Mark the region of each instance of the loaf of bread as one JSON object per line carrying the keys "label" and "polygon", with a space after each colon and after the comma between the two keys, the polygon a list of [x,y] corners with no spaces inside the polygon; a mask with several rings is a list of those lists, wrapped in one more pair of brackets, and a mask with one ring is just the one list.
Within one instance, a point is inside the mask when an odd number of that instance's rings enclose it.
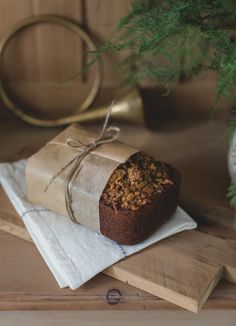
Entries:
{"label": "loaf of bread", "polygon": [[132,245],[143,241],[148,237],[175,212],[178,202],[180,183],[180,175],[178,171],[168,164],[160,161],[155,161],[155,159],[146,154],[140,152],[130,157],[128,161],[116,168],[110,177],[101,196],[99,205],[100,221],[100,229],[102,234],[122,244]]}

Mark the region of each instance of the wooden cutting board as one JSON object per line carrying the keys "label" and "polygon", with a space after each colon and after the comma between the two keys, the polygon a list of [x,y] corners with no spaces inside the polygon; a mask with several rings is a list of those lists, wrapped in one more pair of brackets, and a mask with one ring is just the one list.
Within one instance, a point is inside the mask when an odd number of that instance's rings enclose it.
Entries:
{"label": "wooden cutting board", "polygon": [[[104,273],[122,281],[160,297],[168,301],[194,312],[198,312],[220,279],[228,280],[229,282],[236,283],[236,232],[232,227],[232,211],[222,207],[213,207],[208,203],[185,200],[184,208],[196,219],[200,227],[196,230],[187,231],[173,236],[158,243],[132,256],[127,258],[104,271]],[[0,229],[15,235],[28,241],[32,241],[21,220],[11,205],[7,197],[2,189],[0,189]]]}

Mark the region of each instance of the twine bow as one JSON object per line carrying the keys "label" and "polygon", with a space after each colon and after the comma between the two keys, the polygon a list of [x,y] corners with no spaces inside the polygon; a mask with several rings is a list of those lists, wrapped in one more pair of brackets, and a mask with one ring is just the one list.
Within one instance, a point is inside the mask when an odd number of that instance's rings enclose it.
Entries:
{"label": "twine bow", "polygon": [[66,145],[80,150],[80,153],[78,154],[72,159],[61,169],[55,174],[47,185],[44,191],[46,192],[50,186],[59,175],[66,169],[70,166],[73,165],[73,166],[69,174],[66,182],[65,191],[65,201],[67,212],[69,216],[74,223],[78,223],[75,217],[74,212],[72,206],[72,186],[78,175],[82,167],[82,162],[86,155],[91,151],[103,144],[111,143],[118,139],[120,131],[119,127],[107,127],[114,103],[113,101],[109,108],[101,131],[97,138],[93,140],[87,144],[85,144],[78,139],[71,137],[66,139]]}

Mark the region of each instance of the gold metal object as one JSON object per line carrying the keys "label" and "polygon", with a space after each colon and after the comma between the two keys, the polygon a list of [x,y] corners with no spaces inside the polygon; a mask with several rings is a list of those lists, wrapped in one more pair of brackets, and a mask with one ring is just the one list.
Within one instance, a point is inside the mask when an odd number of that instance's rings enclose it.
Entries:
{"label": "gold metal object", "polygon": [[[112,109],[111,118],[117,120],[139,125],[144,125],[145,123],[143,107],[143,102],[139,92],[136,88],[132,88],[122,99],[115,103]],[[22,119],[34,125],[45,127],[53,127],[60,126],[72,123],[89,123],[103,120],[106,116],[107,112],[107,106],[90,109],[90,110],[85,112],[79,113],[75,115],[55,120],[48,120],[37,118],[30,116],[26,116],[22,113]]]}
{"label": "gold metal object", "polygon": [[[143,101],[139,92],[135,87],[126,93],[120,100],[113,105],[112,109],[111,118],[117,120],[139,125],[145,125]],[[77,122],[81,123],[88,122],[93,122],[102,120],[106,117],[107,113],[107,107],[98,107],[77,115],[75,120],[69,122]]]}
{"label": "gold metal object", "polygon": [[67,19],[51,15],[39,15],[41,16],[32,17],[28,18],[17,24],[6,34],[0,42],[0,93],[1,99],[6,106],[15,113],[18,117],[27,122],[35,125],[44,126],[56,126],[66,124],[76,120],[78,114],[87,110],[94,100],[99,90],[101,83],[102,76],[101,63],[99,60],[94,64],[95,74],[90,92],[89,93],[81,105],[75,109],[75,114],[71,116],[64,119],[48,120],[42,120],[32,116],[25,112],[25,111],[22,107],[18,107],[12,100],[8,94],[3,84],[2,78],[1,69],[3,62],[3,54],[6,47],[9,42],[15,34],[24,29],[36,24],[43,23],[49,23],[58,25],[62,26],[78,35],[87,45],[90,51],[96,51],[96,46],[86,32],[82,29],[75,23]]}
{"label": "gold metal object", "polygon": [[[107,113],[107,107],[100,107],[86,111],[92,103],[96,96],[100,87],[102,74],[101,71],[101,65],[98,60],[95,64],[95,75],[90,92],[82,104],[76,109],[74,114],[66,117],[51,120],[47,119],[42,119],[25,112],[24,108],[16,105],[9,96],[4,86],[1,76],[1,70],[4,51],[8,43],[15,34],[21,30],[38,23],[50,23],[62,26],[70,30],[82,38],[92,52],[97,49],[88,35],[76,24],[67,19],[55,16],[47,15],[43,15],[26,19],[13,27],[0,42],[0,95],[3,103],[21,119],[31,124],[44,127],[52,127],[64,125],[76,122],[92,122],[102,120],[104,119]],[[133,88],[127,92],[123,98],[116,103],[113,107],[111,116],[115,119],[137,124],[144,125],[143,101],[137,89]]]}

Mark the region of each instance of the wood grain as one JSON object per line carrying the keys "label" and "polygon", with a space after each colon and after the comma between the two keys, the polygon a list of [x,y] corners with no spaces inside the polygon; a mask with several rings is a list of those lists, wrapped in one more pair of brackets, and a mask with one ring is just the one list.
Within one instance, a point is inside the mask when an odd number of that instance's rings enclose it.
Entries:
{"label": "wood grain", "polygon": [[[221,240],[232,248],[230,244],[235,244],[235,233],[232,229],[232,217],[224,208],[228,203],[225,197],[229,180],[227,169],[227,142],[214,141],[226,129],[223,120],[210,123],[208,114],[215,90],[214,86],[215,76],[210,73],[191,82],[177,85],[168,97],[154,98],[156,114],[152,118],[157,126],[159,132],[153,132],[134,127],[122,126],[122,139],[127,142],[177,166],[183,175],[182,189],[184,194],[191,194],[191,198],[205,198],[206,204],[199,204],[196,216],[200,224],[199,230],[202,234],[200,240],[206,235],[210,235],[214,245]],[[54,280],[34,246],[4,232],[0,232],[0,309],[167,309],[177,309],[173,305],[152,295],[101,274],[77,291],[73,292],[67,289],[59,290]],[[83,95],[87,87],[83,80],[78,79],[65,88],[57,82],[81,67],[80,45],[69,32],[63,31],[58,36],[58,30],[45,26],[18,35],[8,49],[8,55],[4,59],[4,75],[12,92],[30,107],[40,112],[60,115],[69,112],[81,100],[78,90]],[[129,1],[86,0],[86,22],[82,16],[82,0],[20,0],[0,0],[0,37],[12,26],[23,18],[38,14],[55,14],[64,16],[86,25],[98,44],[102,44],[110,36],[114,22],[126,12]],[[38,149],[59,132],[61,128],[51,129],[42,129],[24,124],[1,106],[0,111],[0,161],[11,161],[27,157]],[[236,286],[225,281],[221,281],[203,308],[225,309],[236,309]],[[0,195],[6,205],[1,206],[1,216],[6,218],[11,222],[0,226],[9,232],[16,233],[29,240],[28,234],[22,227],[17,225],[19,219],[2,195]],[[119,78],[116,68],[119,56],[104,55],[104,85],[114,85]],[[221,270],[217,260],[208,269],[217,277],[223,275],[226,279],[231,280],[232,272],[228,265]],[[178,243],[180,247],[175,263],[182,262],[182,249],[187,257],[192,253],[179,238]],[[118,288],[122,296],[111,300],[117,300],[117,304],[111,305],[107,299],[110,290]],[[201,268],[207,264],[203,255],[197,252],[198,263],[192,266]],[[215,284],[211,279],[207,279],[208,286],[200,306],[211,289]],[[220,107],[223,112],[230,107],[228,103],[221,103]],[[201,251],[214,250],[206,242]],[[169,243],[167,254],[172,252],[174,243]],[[190,205],[191,213],[196,213],[196,207]],[[166,118],[161,122],[160,113]],[[195,289],[194,296],[202,289]],[[113,98],[106,96],[108,103]],[[55,47],[61,50],[55,54]],[[215,212],[211,217],[210,211]],[[230,257],[226,254],[227,262]],[[171,280],[167,280],[172,287]],[[191,300],[190,304],[196,308]]]}
{"label": "wood grain", "polygon": [[[227,141],[219,142],[212,142],[225,128],[224,121],[216,120],[212,125],[208,119],[192,122],[187,115],[172,121],[167,124],[159,118],[158,123],[159,127],[158,132],[151,131],[141,128],[122,125],[122,140],[142,149],[158,158],[168,161],[178,167],[182,174],[183,179],[182,188],[184,194],[189,194],[195,201],[191,204],[189,198],[185,200],[186,208],[200,223],[201,239],[206,234],[212,237],[227,243],[235,243],[235,233],[232,229],[232,212],[227,208],[228,202],[225,197],[229,180],[227,170]],[[148,293],[103,275],[98,276],[80,289],[74,292],[68,289],[60,290],[48,269],[33,245],[0,231],[0,258],[1,262],[0,273],[0,309],[141,309],[176,309],[176,306]],[[16,118],[9,112],[1,109],[0,114],[1,127],[0,132],[0,161],[11,161],[26,157],[37,150],[58,133],[62,128],[50,129],[44,129],[27,125]],[[236,286],[225,281],[221,281],[213,292],[203,308],[225,309],[236,309]],[[109,304],[106,298],[109,290],[118,288],[121,293],[121,299],[114,305]],[[9,203],[0,195],[5,204],[1,206],[1,217],[7,215],[16,217],[14,210],[9,207]],[[205,266],[206,263],[199,254],[200,262],[198,266]],[[184,245],[180,238],[179,242],[180,254]],[[217,265],[208,267],[214,273]],[[167,250],[172,250],[173,243],[169,243]],[[208,250],[207,244],[202,250]],[[191,254],[184,248],[187,255]],[[93,126],[94,131],[99,129]],[[204,198],[205,203],[200,203]]]}
{"label": "wood grain", "polygon": [[80,325],[87,326],[111,326],[111,322],[113,326],[128,326],[132,325],[141,326],[153,326],[159,324],[163,326],[169,326],[173,325],[178,326],[200,326],[204,325],[211,326],[221,325],[228,326],[235,326],[236,315],[236,311],[230,310],[219,311],[213,310],[203,311],[197,315],[191,314],[185,311],[167,311],[149,310],[147,311],[90,311],[89,313],[86,311],[32,311],[28,312],[24,311],[19,312],[2,312],[0,318],[1,326],[11,326],[17,323],[17,326],[33,325],[38,326],[44,325],[51,326],[63,326],[67,324],[71,326],[77,326],[79,321]]}
{"label": "wood grain", "polygon": [[[38,80],[48,82],[58,80],[58,77],[72,75],[80,70],[82,62],[81,41],[76,39],[73,34],[62,29],[58,29],[48,25],[44,27],[38,26],[17,35],[5,60],[5,68],[8,72],[8,79],[20,81],[31,81]],[[104,44],[111,35],[115,24],[127,11],[130,4],[129,0],[94,0],[90,1],[76,0],[22,0],[18,1],[12,0],[0,0],[0,38],[15,24],[27,17],[38,15],[49,14],[61,16],[71,19],[86,28],[99,45]],[[106,55],[104,58],[104,83],[114,84],[114,70],[112,75],[112,66],[117,65],[117,58],[111,57]]]}
{"label": "wood grain", "polygon": [[[154,309],[179,309],[177,306],[141,290],[109,277],[102,274],[98,275],[89,282],[76,291],[72,291],[69,289],[59,289],[51,273],[46,267],[44,262],[34,245],[10,235],[4,232],[0,231],[0,257],[1,261],[0,294],[0,310],[86,310],[103,309],[107,310]],[[236,287],[227,282],[221,281],[204,306],[204,309],[236,309]],[[115,304],[110,304],[107,298],[111,289],[119,289],[120,293],[120,297]]]}
{"label": "wood grain", "polygon": [[193,311],[197,312],[203,304],[220,279],[223,278],[235,283],[236,269],[236,262],[235,245],[230,246],[224,241],[207,235],[197,231],[190,231],[172,237],[163,241],[159,244],[131,257],[112,267],[108,271],[108,275],[115,277],[130,284],[145,290],[160,297]]}
{"label": "wood grain", "polygon": [[[2,77],[13,97],[23,105],[25,109],[39,114],[56,117],[72,113],[75,107],[81,103],[91,86],[91,78],[83,79],[78,73],[76,78],[69,81],[67,80],[80,71],[84,61],[84,56],[82,52],[83,44],[75,35],[61,27],[46,24],[35,26],[20,33],[13,38],[6,50],[3,62]],[[27,17],[45,14],[52,14],[62,16],[82,25],[91,35],[98,46],[102,46],[111,36],[115,25],[119,18],[126,14],[130,6],[131,0],[49,0],[0,0],[0,38],[17,23]],[[162,95],[160,103],[162,111],[165,107],[175,108],[171,111],[172,116],[177,106],[186,112],[209,112],[215,92],[216,75],[210,72],[200,76],[192,81],[178,84],[171,92],[168,101]],[[119,85],[123,76],[118,68],[118,64],[124,55],[119,53],[115,55],[110,53],[102,55],[103,63],[103,87]],[[224,101],[219,103],[219,108],[228,109],[231,105]],[[68,83],[62,83],[65,79]]]}
{"label": "wood grain", "polygon": [[[165,240],[158,244],[119,263],[108,269],[105,273],[118,279],[166,299],[195,312],[202,306],[213,289],[221,278],[224,278],[235,283],[235,265],[236,261],[235,250],[235,232],[232,228],[232,220],[233,216],[232,211],[223,207],[211,204],[209,201],[196,200],[192,201],[187,198],[183,200],[183,204],[188,211],[198,220],[200,227],[198,231],[190,231],[182,233]],[[18,226],[19,220],[14,210],[10,207],[5,195],[1,194],[1,210],[2,226],[4,230],[17,235],[25,239],[29,239],[27,232]],[[171,261],[165,259],[171,256]],[[8,221],[5,226],[3,220]],[[214,232],[216,226],[216,235]]]}
{"label": "wood grain", "polygon": [[[234,237],[232,241],[214,236],[214,226],[212,226],[212,233],[210,234],[196,230],[187,231],[176,235],[162,241],[114,265],[103,272],[104,273],[117,279],[153,294],[182,307],[194,312],[198,312],[221,278],[236,284],[236,233],[233,229]],[[26,240],[32,241],[22,227],[18,226],[17,214],[11,209],[10,218],[8,222],[9,208],[7,208],[8,215],[1,214],[0,209],[0,226],[3,230]],[[204,216],[207,222],[207,217],[204,209],[203,202],[191,207],[198,216]],[[208,207],[205,208],[213,221],[219,221],[216,206],[209,214]],[[1,195],[0,205],[5,211],[6,201],[6,196]],[[232,217],[232,211],[225,209],[225,216]],[[200,206],[200,212],[197,211]],[[223,230],[225,226],[221,226]]]}

